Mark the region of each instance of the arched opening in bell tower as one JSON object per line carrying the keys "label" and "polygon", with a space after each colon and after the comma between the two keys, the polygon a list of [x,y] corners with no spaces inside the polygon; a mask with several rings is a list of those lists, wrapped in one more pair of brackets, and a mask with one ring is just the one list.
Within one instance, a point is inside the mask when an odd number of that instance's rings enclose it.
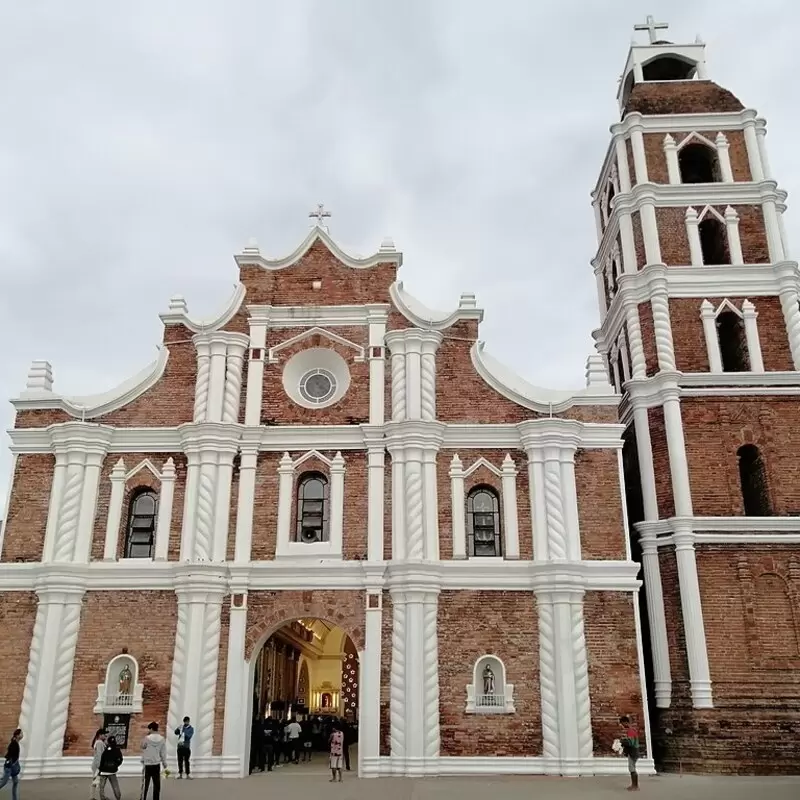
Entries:
{"label": "arched opening in bell tower", "polygon": [[770,516],[772,512],[768,492],[765,463],[758,447],[752,444],[741,446],[737,452],[739,463],[739,474],[745,516]]}
{"label": "arched opening in bell tower", "polygon": [[721,174],[716,151],[707,145],[696,141],[692,141],[681,148],[678,154],[678,160],[681,179],[683,184],[700,183],[709,183],[720,182]]}
{"label": "arched opening in bell tower", "polygon": [[743,318],[732,310],[727,310],[718,315],[716,322],[720,351],[723,372],[746,372],[750,370],[750,366]]}
{"label": "arched opening in bell tower", "polygon": [[[668,81],[689,80],[693,78],[696,71],[696,64],[671,55],[666,55],[652,59],[643,65],[643,76],[645,81]],[[659,44],[669,44],[664,41]]]}
{"label": "arched opening in bell tower", "polygon": [[698,229],[703,265],[722,265],[731,263],[728,248],[727,233],[726,226],[714,216],[710,214],[699,223]]}

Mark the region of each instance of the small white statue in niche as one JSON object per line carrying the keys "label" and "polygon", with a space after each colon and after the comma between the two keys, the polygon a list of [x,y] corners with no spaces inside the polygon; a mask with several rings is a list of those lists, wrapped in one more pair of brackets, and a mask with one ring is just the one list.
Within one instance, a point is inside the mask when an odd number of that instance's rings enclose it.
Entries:
{"label": "small white statue in niche", "polygon": [[495,676],[488,662],[482,674],[484,695],[495,695]]}
{"label": "small white statue in niche", "polygon": [[119,675],[119,694],[123,696],[131,695],[132,690],[132,685],[133,675],[127,664],[125,664]]}

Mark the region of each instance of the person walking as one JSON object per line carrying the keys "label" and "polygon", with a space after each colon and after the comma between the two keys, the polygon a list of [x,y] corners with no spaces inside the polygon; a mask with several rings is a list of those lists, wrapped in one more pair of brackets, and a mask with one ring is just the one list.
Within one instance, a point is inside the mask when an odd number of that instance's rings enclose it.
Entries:
{"label": "person walking", "polygon": [[0,790],[6,785],[11,780],[11,796],[12,800],[19,800],[20,750],[20,742],[23,738],[23,731],[19,728],[14,730],[12,737],[7,748],[4,761],[2,778],[0,778]]}
{"label": "person walking", "polygon": [[631,780],[628,791],[639,791],[637,764],[639,756],[639,737],[638,730],[633,724],[628,716],[622,716],[619,721],[621,726],[625,732],[621,742],[623,754],[627,756],[628,768]]}
{"label": "person walking", "polygon": [[264,721],[262,732],[263,749],[266,771],[272,771],[274,762],[275,741],[274,736],[274,721],[270,715]]}
{"label": "person walking", "polygon": [[183,725],[175,729],[175,733],[178,737],[177,748],[178,770],[179,771],[178,778],[182,779],[185,771],[186,779],[192,779],[190,772],[191,742],[194,733],[194,729],[190,723],[190,718],[186,715],[183,719]]}
{"label": "person walking", "polygon": [[96,731],[92,741],[92,780],[90,794],[89,796],[90,800],[95,800],[99,797],[98,790],[100,782],[99,773],[101,758],[106,746],[106,733],[105,729],[101,728]]}
{"label": "person walking", "polygon": [[352,727],[348,721],[342,718],[341,725],[344,739],[343,740],[343,746],[344,766],[346,771],[351,771],[350,758],[350,747],[353,741],[353,732]]}
{"label": "person walking", "polygon": [[343,758],[344,736],[339,721],[334,721],[329,741],[330,759],[330,767],[332,775],[330,782],[336,782],[338,773],[338,781],[342,783],[342,766]]}
{"label": "person walking", "polygon": [[116,737],[112,735],[106,738],[105,748],[100,758],[99,771],[99,779],[98,794],[99,800],[105,800],[105,787],[107,782],[110,784],[116,800],[121,800],[121,793],[117,776],[118,770],[123,761],[123,756],[117,742]]}
{"label": "person walking", "polygon": [[291,754],[290,756],[293,763],[299,764],[299,748],[302,729],[300,724],[294,716],[286,727],[288,739],[288,748],[287,752]]}
{"label": "person walking", "polygon": [[153,785],[153,800],[160,800],[161,780],[161,770],[167,768],[166,746],[164,737],[159,734],[159,724],[152,721],[147,727],[149,732],[142,741],[141,750],[142,750],[143,778],[141,800],[146,800],[151,781]]}

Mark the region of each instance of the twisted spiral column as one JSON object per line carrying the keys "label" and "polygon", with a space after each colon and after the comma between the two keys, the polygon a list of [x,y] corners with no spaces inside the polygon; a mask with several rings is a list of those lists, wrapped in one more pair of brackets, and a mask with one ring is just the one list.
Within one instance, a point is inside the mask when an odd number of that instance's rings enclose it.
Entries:
{"label": "twisted spiral column", "polygon": [[194,422],[202,422],[207,419],[208,399],[210,380],[210,356],[207,343],[196,343],[198,350],[198,368],[196,381],[194,411],[193,418]]}
{"label": "twisted spiral column", "polygon": [[538,601],[540,689],[542,715],[543,757],[555,759],[559,758],[559,736],[555,647],[554,614],[552,604],[548,601]]}
{"label": "twisted spiral column", "polygon": [[423,509],[423,489],[421,464],[413,462],[407,462],[405,468],[406,520],[408,535],[407,558],[412,559],[424,559],[424,532]]}
{"label": "twisted spiral column", "polygon": [[406,412],[406,388],[405,357],[403,353],[393,352],[391,356],[391,399],[392,421],[401,421],[405,420]]}
{"label": "twisted spiral column", "polygon": [[210,561],[213,531],[214,513],[214,480],[210,472],[214,469],[213,465],[203,464],[201,468],[198,485],[198,493],[197,510],[195,523],[196,527],[194,558],[200,561]]}
{"label": "twisted spiral column", "polygon": [[589,686],[588,665],[584,627],[584,618],[582,602],[578,601],[571,604],[571,637],[573,668],[575,679],[576,707],[578,730],[578,743],[579,753],[582,758],[588,758],[592,756],[593,750],[593,742],[591,720],[591,708]]}
{"label": "twisted spiral column", "polygon": [[404,756],[406,736],[405,731],[405,712],[404,703],[405,695],[404,686],[406,637],[405,622],[405,605],[393,600],[393,622],[392,645],[390,679],[390,730],[391,754],[395,756]]}
{"label": "twisted spiral column", "polygon": [[40,601],[37,606],[37,611],[29,654],[29,661],[21,707],[20,720],[20,726],[26,734],[30,733],[34,717],[34,709],[36,692],[39,684],[39,676],[41,669],[42,652],[45,636],[47,616],[47,606]]}
{"label": "twisted spiral column", "polygon": [[440,749],[439,704],[440,697],[437,624],[438,606],[436,601],[426,603],[424,607],[424,675],[425,697],[425,755],[431,758],[438,757]]}
{"label": "twisted spiral column", "polygon": [[567,558],[566,539],[566,529],[563,508],[563,497],[561,481],[560,466],[559,461],[546,461],[544,465],[544,484],[547,531],[548,553],[550,560],[563,560]]}
{"label": "twisted spiral column", "polygon": [[168,729],[172,731],[179,727],[183,713],[181,709],[181,694],[183,678],[185,671],[187,652],[187,644],[186,637],[188,628],[189,616],[187,603],[178,601],[178,607],[177,620],[170,691],[170,697],[168,713]]}
{"label": "twisted spiral column", "polygon": [[197,729],[200,734],[196,750],[200,757],[212,755],[212,746],[214,725],[216,693],[219,659],[219,651],[221,631],[221,603],[213,602],[206,605],[204,634],[206,638],[204,643],[200,668],[198,714],[199,724]]}
{"label": "twisted spiral column", "polygon": [[666,293],[658,292],[652,296],[651,301],[658,361],[660,370],[669,372],[676,370],[668,300]]}
{"label": "twisted spiral column", "polygon": [[436,416],[436,374],[435,355],[428,353],[423,353],[421,360],[421,419],[427,421],[435,420]]}
{"label": "twisted spiral column", "polygon": [[786,324],[793,364],[795,370],[800,370],[800,303],[797,292],[793,291],[785,291],[780,293],[780,300],[782,310]]}
{"label": "twisted spiral column", "polygon": [[74,555],[80,512],[84,473],[83,464],[71,464],[68,469],[65,485],[59,510],[54,555],[54,560],[60,562],[72,561]]}
{"label": "twisted spiral column", "polygon": [[80,617],[82,605],[80,602],[71,602],[64,605],[59,634],[60,640],[57,652],[50,697],[50,708],[51,712],[44,752],[46,758],[56,758],[62,755],[64,737],[68,720],[69,702],[73,676],[74,658],[80,624]]}
{"label": "twisted spiral column", "polygon": [[646,374],[646,363],[642,339],[641,329],[637,305],[628,305],[625,311],[628,336],[628,341],[632,364],[632,370],[634,379],[644,378]]}
{"label": "twisted spiral column", "polygon": [[230,423],[236,423],[239,418],[239,412],[243,367],[243,354],[229,352],[227,357],[226,366],[225,385],[223,403],[223,422]]}

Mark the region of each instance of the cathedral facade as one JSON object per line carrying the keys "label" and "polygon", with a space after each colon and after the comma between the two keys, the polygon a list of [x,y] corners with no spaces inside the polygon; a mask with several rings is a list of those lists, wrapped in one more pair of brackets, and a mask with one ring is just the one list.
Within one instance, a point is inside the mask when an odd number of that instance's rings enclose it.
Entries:
{"label": "cathedral facade", "polygon": [[[625,773],[626,763],[611,752],[622,713],[635,718],[643,739],[643,767],[762,771],[790,769],[796,746],[783,732],[799,725],[800,500],[795,479],[800,410],[800,272],[788,254],[783,218],[785,196],[769,173],[762,120],[707,77],[704,44],[676,45],[659,40],[649,19],[650,43],[631,46],[619,93],[620,113],[593,197],[599,244],[594,263],[601,317],[582,390],[556,391],[534,387],[490,355],[478,337],[483,312],[469,293],[449,313],[426,309],[400,282],[402,255],[389,238],[367,259],[348,254],[328,233],[321,208],[306,239],[285,259],[267,259],[253,241],[237,256],[238,289],[215,320],[196,320],[177,296],[162,315],[164,336],[157,361],[107,395],[75,398],[54,393],[50,364],[33,362],[10,435],[14,466],[0,553],[0,614],[16,645],[0,657],[4,693],[0,729],[24,728],[23,759],[28,777],[87,774],[92,731],[107,721],[134,739],[152,719],[171,732],[189,714],[196,730],[192,751],[198,776],[246,776],[251,720],[270,711],[280,661],[281,710],[338,708],[357,719],[360,776],[510,773],[580,775]],[[356,665],[348,682],[315,685],[314,647],[319,657]]]}

